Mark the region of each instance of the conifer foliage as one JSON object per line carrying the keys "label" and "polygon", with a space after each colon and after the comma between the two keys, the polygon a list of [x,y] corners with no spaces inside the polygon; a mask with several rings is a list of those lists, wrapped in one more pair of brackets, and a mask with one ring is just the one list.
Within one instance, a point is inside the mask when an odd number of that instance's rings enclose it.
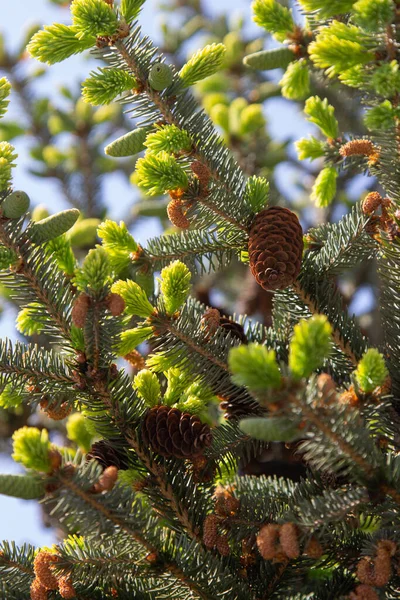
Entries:
{"label": "conifer foliage", "polygon": [[[50,419],[66,422],[69,447],[56,446],[45,429],[22,427],[13,434],[13,458],[25,468],[25,475],[0,475],[0,493],[27,499],[39,499],[65,531],[65,539],[50,548],[18,547],[4,540],[0,552],[0,598],[25,600],[143,598],[258,600],[273,598],[305,600],[398,598],[400,594],[400,416],[400,236],[399,71],[400,3],[396,0],[298,0],[305,18],[297,22],[286,1],[254,0],[253,19],[282,45],[272,50],[259,50],[243,59],[249,70],[286,69],[280,84],[284,97],[304,101],[304,116],[318,128],[321,135],[297,141],[298,158],[320,161],[310,200],[326,210],[336,198],[338,177],[349,170],[371,176],[371,193],[340,220],[303,232],[297,215],[287,207],[271,205],[268,181],[258,173],[246,174],[224,142],[230,130],[250,137],[264,120],[256,103],[218,104],[219,133],[192,94],[191,87],[221,70],[231,50],[214,42],[195,52],[185,65],[172,65],[143,34],[137,20],[144,0],[72,0],[69,24],[48,24],[31,38],[27,48],[33,59],[54,65],[89,49],[102,65],[82,83],[83,99],[94,106],[122,101],[134,121],[131,132],[111,142],[104,151],[110,157],[131,157],[140,153],[133,179],[148,196],[169,195],[168,215],[176,229],[141,246],[123,222],[103,221],[97,231],[100,243],[77,260],[71,246],[71,231],[80,216],[76,208],[32,221],[27,192],[13,189],[12,174],[18,156],[11,142],[0,142],[0,278],[21,309],[17,327],[29,336],[40,331],[47,344],[0,343],[1,406],[40,405]],[[215,271],[234,262],[248,264],[257,283],[274,294],[273,326],[265,328],[242,317],[232,318],[191,298],[192,278],[199,273]],[[374,347],[345,308],[336,278],[361,262],[379,267],[382,332],[380,347]],[[329,99],[311,93],[321,81],[362,95],[368,134],[360,138],[341,130]],[[254,457],[277,447],[291,452],[302,465],[301,477],[254,475],[246,468]],[[0,78],[0,117],[6,112],[11,84]]]}

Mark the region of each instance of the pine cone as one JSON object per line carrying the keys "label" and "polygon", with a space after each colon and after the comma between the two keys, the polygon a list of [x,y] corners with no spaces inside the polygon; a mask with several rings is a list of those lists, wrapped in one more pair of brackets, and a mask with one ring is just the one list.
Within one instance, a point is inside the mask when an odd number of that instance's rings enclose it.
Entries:
{"label": "pine cone", "polygon": [[279,207],[270,207],[258,213],[250,229],[249,248],[250,267],[253,275],[260,286],[266,290],[277,290],[286,288],[295,281],[300,271],[302,259],[303,242],[301,226],[296,215],[288,209]]}
{"label": "pine cone", "polygon": [[248,340],[243,328],[240,324],[233,321],[226,317],[221,316],[219,326],[221,327],[228,333],[230,332],[232,338],[237,339],[243,344],[247,344]]}
{"label": "pine cone", "polygon": [[112,444],[112,440],[101,440],[94,443],[86,456],[87,461],[95,459],[99,462],[101,466],[105,469],[110,466],[114,466],[121,470],[125,470],[129,468],[129,464],[124,452],[119,450],[114,446]]}
{"label": "pine cone", "polygon": [[252,414],[260,414],[260,406],[258,402],[250,398],[241,397],[242,392],[240,392],[235,395],[235,393],[231,394],[229,397],[219,396],[221,410],[224,411],[224,418],[229,420],[234,419],[239,419],[245,416],[248,416]]}
{"label": "pine cone", "polygon": [[162,456],[168,457],[185,458],[192,458],[201,455],[206,447],[210,446],[212,439],[212,434],[208,425],[201,422],[198,416],[184,413],[177,409],[171,408],[167,406],[159,405],[150,409],[145,416],[142,427],[142,435],[144,443],[150,446],[153,451]]}

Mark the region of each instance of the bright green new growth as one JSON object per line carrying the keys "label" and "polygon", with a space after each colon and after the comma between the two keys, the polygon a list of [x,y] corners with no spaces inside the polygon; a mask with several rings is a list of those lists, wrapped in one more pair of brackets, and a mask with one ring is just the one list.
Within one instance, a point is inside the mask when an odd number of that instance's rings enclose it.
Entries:
{"label": "bright green new growth", "polygon": [[246,56],[243,61],[245,65],[253,69],[262,70],[270,70],[278,68],[282,68],[285,69],[295,58],[293,53],[288,47],[281,47],[268,50],[259,51]]}
{"label": "bright green new growth", "polygon": [[27,500],[38,499],[45,494],[45,484],[36,477],[32,475],[22,475],[0,474],[0,494]]}
{"label": "bright green new growth", "polygon": [[13,451],[12,458],[17,462],[23,464],[26,468],[41,472],[49,472],[51,469],[51,462],[49,454],[51,447],[47,430],[43,429],[42,431],[34,427],[27,427],[25,426],[15,431],[12,437],[13,443]]}
{"label": "bright green new growth", "polygon": [[115,140],[105,147],[105,154],[114,157],[124,157],[133,156],[145,149],[144,143],[149,131],[153,128],[149,127],[142,127],[134,130]]}
{"label": "bright green new growth", "polygon": [[15,148],[7,142],[0,142],[0,191],[6,190],[9,186],[12,178],[11,171],[16,165],[14,162],[18,156],[15,152]]}
{"label": "bright green new growth", "polygon": [[329,205],[335,197],[337,188],[337,181],[338,173],[334,167],[325,167],[319,174],[316,179],[313,186],[310,198],[319,207],[324,207]]}
{"label": "bright green new growth", "polygon": [[175,313],[179,309],[186,300],[190,290],[191,282],[191,273],[187,266],[178,260],[173,262],[161,271],[160,290],[164,301],[166,312],[171,315]]}
{"label": "bright green new growth", "polygon": [[160,384],[157,375],[146,369],[142,369],[134,378],[133,385],[139,395],[149,407],[151,407],[162,403],[161,398],[162,397]]}
{"label": "bright green new growth", "polygon": [[135,315],[146,318],[152,315],[155,309],[150,303],[143,289],[135,282],[131,280],[125,281],[119,280],[112,285],[111,290],[112,292],[120,295],[125,300],[125,310],[126,314]]}
{"label": "bright green new growth", "polygon": [[126,330],[121,333],[121,335],[117,350],[119,356],[126,356],[142,343],[149,339],[153,334],[153,328],[149,326],[144,328],[143,326],[137,328]]}
{"label": "bright green new growth", "polygon": [[349,12],[356,1],[357,0],[298,0],[303,9],[310,12],[318,11],[319,16],[324,19],[337,15]]}
{"label": "bright green new growth", "polygon": [[115,271],[119,273],[128,267],[131,263],[131,254],[137,252],[138,246],[136,242],[128,230],[123,220],[119,224],[110,220],[106,220],[98,227],[98,236],[102,241],[102,246],[107,252],[110,264]]}
{"label": "bright green new growth", "polygon": [[394,15],[395,8],[393,0],[358,0],[353,7],[353,21],[359,26],[367,30],[367,31],[376,32],[382,29],[392,22]]}
{"label": "bright green new growth", "polygon": [[74,209],[69,209],[48,217],[31,225],[30,233],[32,240],[38,245],[51,240],[65,233],[74,225],[78,218],[80,213],[78,209],[72,208]]}
{"label": "bright green new growth", "polygon": [[70,415],[67,420],[66,424],[67,438],[72,441],[81,449],[86,453],[90,450],[93,438],[93,432],[88,423],[88,418],[81,413],[77,412]]}
{"label": "bright green new growth", "polygon": [[120,10],[126,22],[130,24],[135,20],[138,15],[143,4],[144,4],[145,0],[121,0],[120,6]]}
{"label": "bright green new growth", "polygon": [[222,67],[226,51],[226,49],[224,45],[220,43],[208,45],[196,52],[182,68],[179,72],[179,76],[183,87],[188,87],[214,74]]}
{"label": "bright green new growth", "polygon": [[354,374],[357,382],[362,391],[366,393],[371,393],[376,388],[382,385],[388,376],[388,372],[383,355],[376,348],[370,348],[364,355],[360,361]]}
{"label": "bright green new growth", "polygon": [[264,128],[266,123],[265,118],[263,112],[263,107],[261,104],[253,103],[243,108],[240,114],[239,135],[250,135],[259,130]]}
{"label": "bright green new growth", "polygon": [[14,191],[6,197],[0,207],[3,214],[6,218],[17,219],[26,213],[29,207],[30,203],[29,196],[25,192],[21,191]]}
{"label": "bright green new growth", "polygon": [[371,85],[377,93],[385,97],[390,97],[395,95],[400,89],[400,76],[398,61],[394,60],[389,63],[385,63],[376,68],[371,78]]}
{"label": "bright green new growth", "polygon": [[316,67],[324,69],[329,77],[333,77],[339,75],[340,73],[360,64],[366,64],[374,59],[374,54],[366,49],[363,43],[363,33],[359,28],[353,25],[347,25],[337,21],[333,21],[330,26],[322,28],[316,38],[316,40],[309,45],[309,54]]}
{"label": "bright green new growth", "polygon": [[66,237],[69,242],[73,246],[81,248],[87,246],[93,246],[96,240],[97,234],[97,230],[101,222],[101,220],[97,218],[90,218],[78,220],[72,228],[67,232]]}
{"label": "bright green new growth", "polygon": [[317,369],[322,366],[324,362],[328,357],[331,351],[332,345],[331,338],[332,328],[325,315],[316,315],[307,320],[300,321],[294,328],[294,333],[290,344],[289,359],[289,365],[292,375],[296,378],[307,378]]}
{"label": "bright green new growth", "polygon": [[81,268],[76,271],[74,282],[79,291],[90,293],[92,292],[97,293],[102,292],[103,288],[109,283],[111,276],[111,272],[110,265],[107,253],[103,247],[99,246],[89,251],[84,260]]}
{"label": "bright green new growth", "polygon": [[82,95],[85,101],[95,106],[109,104],[119,95],[125,92],[136,88],[137,82],[134,76],[122,70],[114,68],[100,68],[96,71],[92,71],[89,78],[84,81],[82,85]]}
{"label": "bright green new growth", "polygon": [[269,350],[264,346],[253,343],[230,349],[228,362],[234,383],[248,387],[251,390],[261,392],[273,388],[278,389],[281,384],[281,374],[276,359],[276,354],[274,350]]}
{"label": "bright green new growth", "polygon": [[18,331],[24,335],[30,336],[32,335],[41,333],[43,331],[44,327],[43,323],[38,319],[37,312],[42,306],[38,303],[31,303],[24,308],[19,311],[16,321],[16,327]]}
{"label": "bright green new growth", "polygon": [[325,146],[323,142],[312,136],[308,138],[303,138],[294,143],[297,151],[299,161],[307,159],[313,160],[324,156],[325,152]]}
{"label": "bright green new growth", "polygon": [[155,131],[148,134],[143,145],[150,151],[156,153],[163,151],[170,153],[177,153],[181,151],[190,152],[192,145],[192,141],[186,130],[178,128],[174,125],[165,125],[160,127]]}
{"label": "bright green new growth", "polygon": [[18,257],[14,250],[4,247],[0,246],[0,270],[7,269],[14,263],[18,260]]}
{"label": "bright green new growth", "polygon": [[21,405],[23,401],[23,397],[9,384],[5,386],[0,395],[0,407],[4,409],[16,408]]}
{"label": "bright green new growth", "polygon": [[254,176],[248,178],[245,189],[244,200],[248,206],[250,206],[255,215],[256,214],[266,207],[269,197],[269,182],[265,178]]}
{"label": "bright green new growth", "polygon": [[305,104],[304,112],[308,116],[308,120],[317,125],[322,132],[326,137],[334,139],[338,137],[339,131],[338,124],[334,114],[334,107],[329,104],[327,98],[323,100],[317,96],[313,96],[308,98]]}
{"label": "bright green new growth", "polygon": [[388,99],[382,102],[382,103],[367,110],[364,116],[364,123],[370,131],[379,130],[387,130],[394,127],[395,119],[399,117],[399,112]]}
{"label": "bright green new growth", "polygon": [[137,182],[140,187],[146,190],[147,194],[153,196],[163,194],[170,190],[181,189],[187,189],[188,185],[188,177],[185,171],[180,165],[174,156],[170,155],[166,152],[161,152],[157,154],[147,153],[145,157],[139,159],[136,164]]}
{"label": "bright green new growth", "polygon": [[68,237],[64,234],[55,238],[46,244],[45,251],[50,254],[55,258],[59,268],[68,276],[74,276],[76,265],[76,259],[71,247],[71,243]]}
{"label": "bright green new growth", "polygon": [[4,77],[0,79],[0,118],[3,117],[7,110],[7,109],[9,102],[8,97],[10,93],[11,89],[11,85],[8,80]]}
{"label": "bright green new growth", "polygon": [[298,427],[288,417],[273,417],[271,418],[247,418],[240,421],[239,426],[244,433],[255,439],[267,442],[291,442],[300,437]]}
{"label": "bright green new growth", "polygon": [[118,22],[116,14],[112,7],[103,0],[73,0],[71,7],[71,12],[73,24],[77,31],[77,35],[78,39],[83,39],[92,36],[104,36],[113,35],[116,31],[118,26]]}
{"label": "bright green new growth", "polygon": [[44,63],[51,65],[63,61],[73,55],[79,54],[88,49],[92,48],[95,42],[95,37],[79,38],[77,28],[61,24],[53,24],[36,33],[28,44],[27,49],[31,56]]}
{"label": "bright green new growth", "polygon": [[162,91],[167,88],[172,84],[173,80],[173,74],[171,68],[167,64],[158,62],[152,66],[150,70],[148,79],[151,86],[155,91]]}
{"label": "bright green new growth", "polygon": [[252,5],[252,7],[254,14],[254,21],[273,35],[277,41],[283,42],[286,38],[288,33],[294,30],[295,24],[292,17],[291,11],[287,8],[283,6],[276,0],[255,0]]}
{"label": "bright green new growth", "polygon": [[282,94],[285,98],[295,100],[301,100],[310,94],[310,81],[309,68],[306,60],[303,59],[298,61],[292,62],[288,66],[284,75],[280,82],[279,82],[282,88]]}

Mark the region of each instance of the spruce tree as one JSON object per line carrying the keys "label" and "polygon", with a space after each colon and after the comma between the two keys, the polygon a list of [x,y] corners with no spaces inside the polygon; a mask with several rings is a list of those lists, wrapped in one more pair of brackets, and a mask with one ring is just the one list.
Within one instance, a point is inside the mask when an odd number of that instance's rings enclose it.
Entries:
{"label": "spruce tree", "polygon": [[[41,502],[65,531],[64,540],[48,549],[3,542],[0,552],[0,598],[37,600],[63,598],[93,599],[144,598],[258,600],[270,598],[370,600],[400,597],[399,467],[400,333],[399,93],[398,48],[400,6],[398,0],[299,0],[305,19],[297,20],[285,1],[257,0],[251,5],[255,22],[273,36],[280,46],[250,53],[243,59],[250,75],[279,67],[285,70],[280,84],[283,97],[304,103],[304,113],[321,134],[296,142],[299,159],[319,161],[310,201],[327,212],[346,173],[368,173],[371,189],[337,223],[332,220],[304,232],[296,213],[273,199],[264,174],[240,166],[229,146],[248,143],[264,123],[260,105],[242,98],[208,102],[217,129],[191,93],[194,85],[216,75],[232,57],[232,48],[215,41],[195,52],[185,64],[172,64],[140,30],[140,10],[145,0],[72,0],[70,24],[51,24],[34,34],[26,48],[34,59],[52,65],[89,50],[101,62],[82,84],[82,99],[95,107],[121,101],[136,125],[104,148],[108,158],[136,157],[134,181],[148,196],[168,196],[166,213],[175,229],[140,246],[124,222],[102,221],[96,232],[100,242],[83,257],[74,255],[70,232],[80,217],[77,207],[32,220],[28,192],[13,189],[12,173],[17,157],[13,144],[0,141],[0,264],[2,281],[20,307],[18,326],[27,336],[40,332],[46,344],[2,342],[0,351],[1,407],[38,406],[54,421],[65,421],[70,445],[54,445],[46,429],[24,426],[13,433],[13,458],[27,470],[23,475],[0,475],[0,493]],[[216,272],[243,263],[261,289],[274,293],[271,327],[243,317],[230,317],[190,296],[195,274]],[[378,271],[380,287],[381,344],[372,344],[346,306],[337,281],[361,264]],[[252,459],[274,448],[290,452],[302,466],[302,476],[249,474]],[[328,95],[354,94],[363,104],[366,135],[347,129],[342,131]],[[0,116],[6,112],[11,83],[0,79]]]}

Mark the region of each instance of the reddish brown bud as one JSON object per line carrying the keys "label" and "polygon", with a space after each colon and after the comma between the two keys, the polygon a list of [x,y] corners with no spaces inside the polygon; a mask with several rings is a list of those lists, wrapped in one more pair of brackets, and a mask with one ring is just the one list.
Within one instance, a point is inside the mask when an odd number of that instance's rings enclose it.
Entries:
{"label": "reddish brown bud", "polygon": [[31,600],[47,600],[48,596],[48,593],[45,587],[42,586],[39,580],[39,579],[36,578],[32,583],[30,589],[30,594]]}
{"label": "reddish brown bud", "polygon": [[48,455],[50,460],[52,473],[53,472],[57,470],[61,467],[62,461],[62,457],[59,451],[55,449],[50,449]]}
{"label": "reddish brown bud", "polygon": [[217,541],[218,529],[219,520],[217,516],[212,514],[206,516],[203,526],[203,540],[204,544],[207,548],[211,549],[215,547]]}
{"label": "reddish brown bud", "polygon": [[257,536],[257,546],[260,553],[263,558],[267,560],[271,560],[275,558],[279,550],[278,537],[279,539],[279,526],[275,524],[268,524],[263,526]]}
{"label": "reddish brown bud", "polygon": [[285,523],[280,527],[279,537],[281,548],[288,558],[293,559],[297,558],[300,554],[299,542],[298,537],[298,529],[295,524],[291,523]]}
{"label": "reddish brown bud", "polygon": [[332,402],[336,397],[336,385],[334,381],[330,375],[326,373],[321,373],[317,379],[317,387],[323,399],[327,401],[328,404]]}
{"label": "reddish brown bud", "polygon": [[381,195],[377,192],[369,192],[362,202],[362,212],[367,215],[370,215],[378,209],[382,204],[382,199]]}
{"label": "reddish brown bud", "polygon": [[368,585],[363,584],[357,586],[354,592],[350,593],[349,600],[380,600],[378,595],[373,588]]}
{"label": "reddish brown bud", "polygon": [[76,597],[76,592],[69,577],[65,576],[63,576],[58,580],[59,592],[62,598],[67,599],[71,599]]}
{"label": "reddish brown bud", "polygon": [[314,537],[312,537],[306,544],[304,550],[304,554],[309,557],[312,558],[317,559],[321,557],[323,553],[323,549],[319,541]]}
{"label": "reddish brown bud", "polygon": [[52,565],[59,560],[57,556],[51,553],[43,551],[39,551],[34,560],[34,571],[37,579],[42,587],[47,590],[56,590],[58,586],[57,579],[50,569]]}
{"label": "reddish brown bud", "polygon": [[357,406],[359,402],[359,399],[356,394],[352,385],[348,390],[342,393],[339,397],[339,402],[342,404],[346,404],[352,406]]}
{"label": "reddish brown bud", "polygon": [[199,161],[194,161],[191,165],[191,169],[194,174],[199,180],[200,185],[203,189],[207,189],[211,176],[209,168],[203,163]]}
{"label": "reddish brown bud", "polygon": [[201,318],[201,325],[204,330],[212,337],[218,329],[220,322],[221,315],[218,309],[212,308],[208,308],[204,313]]}
{"label": "reddish brown bud", "polygon": [[379,154],[379,150],[370,140],[364,139],[356,139],[348,142],[340,147],[339,152],[341,156],[346,157],[356,155],[363,155],[369,157],[373,155]]}
{"label": "reddish brown bud", "polygon": [[185,215],[183,211],[183,205],[179,199],[174,199],[169,202],[167,207],[167,211],[168,217],[171,223],[176,227],[182,229],[186,229],[190,226],[190,222]]}
{"label": "reddish brown bud", "polygon": [[229,537],[225,534],[221,535],[218,535],[217,538],[216,543],[216,547],[219,553],[223,556],[228,556],[230,553],[230,548],[228,538]]}
{"label": "reddish brown bud", "polygon": [[98,482],[94,485],[94,489],[95,493],[99,493],[104,491],[108,491],[112,490],[118,478],[118,468],[115,466],[108,466],[103,472]]}
{"label": "reddish brown bud", "polygon": [[49,418],[57,421],[62,420],[68,416],[71,413],[73,406],[67,402],[63,402],[58,407],[55,402],[51,403],[49,401],[46,397],[40,403],[41,408],[44,410]]}
{"label": "reddish brown bud", "polygon": [[133,366],[135,370],[139,371],[145,368],[146,366],[146,362],[144,357],[136,350],[132,350],[129,354],[125,355],[124,358],[127,361]]}
{"label": "reddish brown bud", "polygon": [[91,301],[90,297],[86,294],[82,293],[75,300],[72,309],[71,316],[73,324],[77,327],[83,328],[85,324],[87,315],[90,305]]}
{"label": "reddish brown bud", "polygon": [[123,298],[118,294],[114,293],[110,293],[105,300],[107,307],[110,311],[113,316],[117,316],[121,315],[125,308],[125,302]]}

